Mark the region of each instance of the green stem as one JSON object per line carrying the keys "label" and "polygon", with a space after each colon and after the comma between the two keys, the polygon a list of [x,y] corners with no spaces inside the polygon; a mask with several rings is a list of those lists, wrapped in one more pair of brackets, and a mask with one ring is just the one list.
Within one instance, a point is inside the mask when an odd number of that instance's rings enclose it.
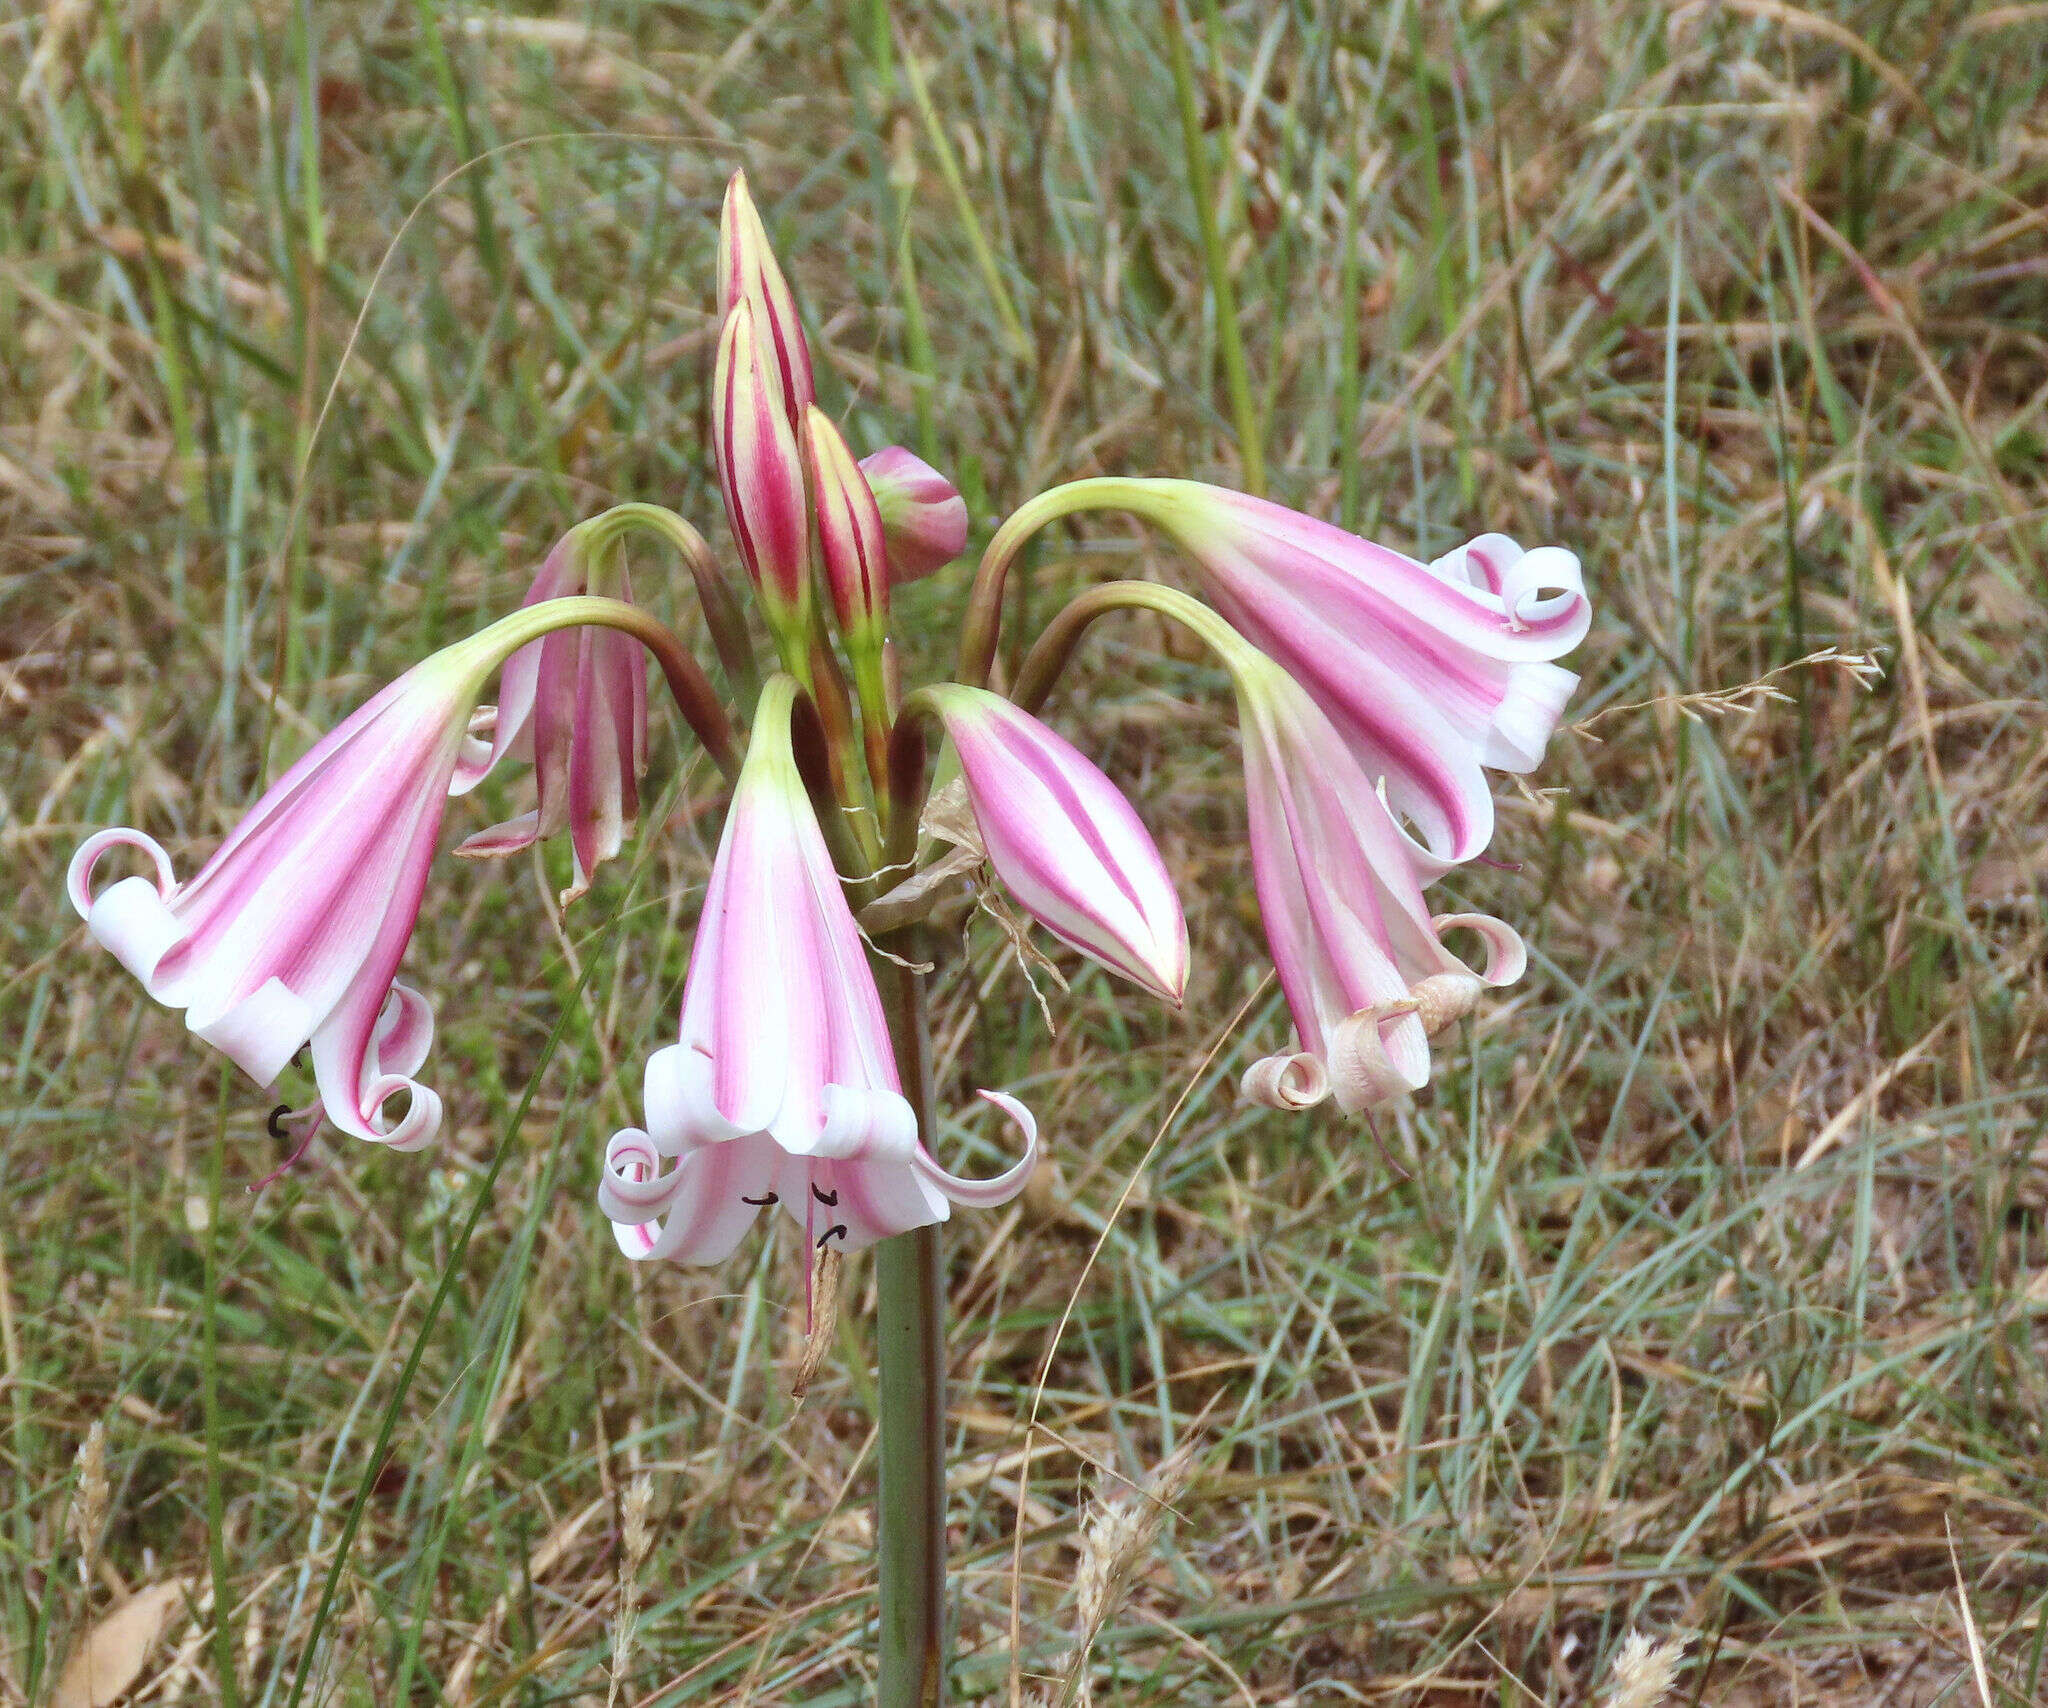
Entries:
{"label": "green stem", "polygon": [[748,635],[743,608],[704,537],[687,520],[664,507],[641,501],[629,500],[578,526],[591,531],[594,540],[607,540],[635,528],[666,540],[682,557],[696,589],[708,633],[730,688],[743,703],[750,704],[758,697],[760,681],[752,643]]}
{"label": "green stem", "polygon": [[1167,0],[1166,30],[1178,103],[1189,186],[1195,207],[1217,327],[1218,348],[1230,394],[1245,489],[1263,497],[1266,485],[1260,431],[1237,316],[1234,292],[1216,211],[1187,42],[1190,27],[1177,0]]}
{"label": "green stem", "polygon": [[[877,1421],[879,1436],[878,1547],[880,1632],[877,1701],[886,1708],[936,1708],[943,1702],[946,1667],[944,1269],[941,1224],[932,1224],[881,1242],[876,1248],[879,1379]],[[921,1139],[929,1146],[935,1134],[922,974],[885,961],[877,967],[902,1083],[916,1110]],[[917,946],[899,938],[896,953]]]}

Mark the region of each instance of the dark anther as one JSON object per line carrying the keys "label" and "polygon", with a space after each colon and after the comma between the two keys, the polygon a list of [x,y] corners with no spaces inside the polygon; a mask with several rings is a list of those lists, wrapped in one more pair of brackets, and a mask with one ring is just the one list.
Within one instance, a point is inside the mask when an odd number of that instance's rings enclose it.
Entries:
{"label": "dark anther", "polygon": [[819,1202],[827,1207],[837,1207],[839,1200],[839,1193],[835,1190],[828,1193],[813,1182],[811,1189],[814,1196]]}
{"label": "dark anther", "polygon": [[816,1248],[822,1250],[829,1241],[836,1236],[844,1240],[848,1234],[848,1227],[843,1224],[835,1224],[824,1233],[816,1242]]}
{"label": "dark anther", "polygon": [[750,1197],[742,1195],[741,1201],[746,1204],[757,1207],[764,1207],[776,1205],[779,1201],[778,1195],[772,1191],[759,1198]]}
{"label": "dark anther", "polygon": [[281,1140],[290,1136],[281,1123],[283,1118],[291,1113],[290,1104],[279,1104],[268,1114],[266,1125],[270,1136]]}

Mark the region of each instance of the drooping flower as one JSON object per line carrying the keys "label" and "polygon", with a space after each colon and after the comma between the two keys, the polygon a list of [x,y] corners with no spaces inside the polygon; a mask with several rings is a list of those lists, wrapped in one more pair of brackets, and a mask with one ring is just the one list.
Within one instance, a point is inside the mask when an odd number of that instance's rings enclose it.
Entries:
{"label": "drooping flower", "polygon": [[969,1181],[946,1172],[920,1143],[915,1113],[902,1092],[880,998],[856,927],[795,765],[790,730],[795,685],[780,675],[763,690],[749,748],[716,855],[685,985],[678,1041],[651,1056],[643,1079],[646,1126],[616,1133],[607,1150],[599,1200],[626,1255],[707,1265],[729,1255],[758,1209],[779,1204],[819,1249],[833,1241],[846,1251],[948,1217],[952,1204],[994,1205],[1020,1191],[1036,1157],[1036,1128],[1024,1106],[1000,1094],[982,1094],[1016,1120],[1025,1135],[1025,1157],[992,1180]]}
{"label": "drooping flower", "polygon": [[769,376],[793,426],[816,396],[812,361],[792,292],[776,258],[742,172],[736,171],[728,184],[721,211],[718,257],[718,313],[723,321],[740,301],[749,304],[755,329],[772,357]]}
{"label": "drooping flower", "polygon": [[727,314],[718,348],[712,403],[712,450],[730,526],[746,569],[760,591],[763,609],[786,657],[800,656],[809,639],[810,581],[809,518],[802,461],[769,353],[763,349],[750,303],[742,297]]}
{"label": "drooping flower", "polygon": [[866,478],[881,515],[892,585],[925,578],[958,558],[966,546],[970,523],[965,499],[947,479],[904,447],[888,446],[860,460],[858,467]]}
{"label": "drooping flower", "polygon": [[1538,763],[1577,677],[1552,662],[1582,641],[1591,621],[1578,559],[1559,547],[1523,550],[1505,535],[1487,534],[1428,565],[1265,500],[1193,481],[1087,480],[1044,494],[1012,516],[989,549],[1000,565],[1026,534],[1054,517],[1087,508],[1126,508],[1164,529],[1193,560],[1211,597],[1233,625],[1304,684],[1371,776],[1384,779],[1391,808],[1411,821],[1422,841],[1416,857],[1425,881],[1485,850],[1495,818],[1483,767],[1526,773]]}
{"label": "drooping flower", "polygon": [[[557,631],[515,653],[503,669],[489,764],[508,757],[533,761],[538,802],[533,810],[468,837],[455,852],[470,858],[506,856],[567,829],[573,852],[573,880],[559,897],[565,906],[587,891],[597,864],[617,853],[638,812],[638,783],[647,762],[646,660],[640,643],[615,629],[581,626]],[[571,530],[550,552],[522,602],[526,608],[547,600],[590,593],[632,602],[627,570],[609,546],[612,532],[601,517]],[[463,793],[479,778],[459,771],[453,792]]]}
{"label": "drooping flower", "polygon": [[[527,607],[413,667],[324,737],[270,788],[192,880],[178,883],[165,850],[145,833],[125,828],[102,831],[81,844],[67,871],[67,893],[94,938],[137,977],[153,1000],[186,1011],[186,1025],[266,1087],[307,1043],[325,1117],[358,1137],[410,1151],[431,1142],[440,1124],[442,1100],[415,1078],[430,1048],[434,1022],[426,999],[394,979],[417,918],[446,800],[459,775],[482,774],[483,746],[468,735],[469,718],[493,672],[522,647],[574,622],[605,621],[624,609],[610,601],[584,598]],[[91,876],[100,857],[116,846],[135,847],[151,857],[155,877],[127,876],[94,896]],[[409,1095],[404,1115],[387,1120],[383,1106],[400,1091]]]}
{"label": "drooping flower", "polygon": [[[1253,1063],[1242,1078],[1247,1097],[1280,1108],[1303,1108],[1333,1093],[1340,1107],[1352,1113],[1428,1083],[1429,1037],[1472,1009],[1485,986],[1511,984],[1525,971],[1526,953],[1520,937],[1501,921],[1478,914],[1430,915],[1413,849],[1347,743],[1301,685],[1266,656],[1245,648],[1232,664],[1238,698],[1255,885],[1266,935],[1299,1037],[1299,1050]],[[1476,974],[1441,944],[1442,933],[1459,927],[1475,930],[1487,945],[1486,969]]]}
{"label": "drooping flower", "polygon": [[929,686],[913,699],[929,703],[952,739],[990,866],[1026,912],[1059,939],[1177,1006],[1183,997],[1189,968],[1188,930],[1178,898],[1157,847],[1125,797],[1089,759],[1047,725],[996,694],[955,684]]}

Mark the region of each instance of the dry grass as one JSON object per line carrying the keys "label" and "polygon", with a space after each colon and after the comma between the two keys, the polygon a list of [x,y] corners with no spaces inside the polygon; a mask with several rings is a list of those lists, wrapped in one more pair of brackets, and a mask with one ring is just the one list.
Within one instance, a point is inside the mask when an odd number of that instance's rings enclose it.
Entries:
{"label": "dry grass", "polygon": [[[1506,799],[1498,856],[1453,887],[1530,935],[1532,976],[1444,1051],[1436,1087],[1377,1134],[1238,1107],[1236,1069],[1282,1035],[1250,901],[1226,700],[1214,675],[1134,624],[1100,636],[1056,715],[1133,788],[1186,883],[1199,970],[1185,1020],[1164,1016],[1076,966],[1051,1041],[992,923],[944,945],[937,1018],[946,1105],[998,1085],[1036,1105],[1058,1165],[1023,1207],[958,1223],[953,1248],[957,1696],[1058,1691],[1089,1492],[1197,1441],[1199,1471],[1090,1651],[1097,1703],[1626,1701],[1623,1639],[1688,1640],[1672,1702],[2022,1703],[2044,1688],[2044,935],[2048,21],[2036,5],[1534,2],[1518,6],[1194,7],[1198,111],[1273,494],[1431,555],[1486,527],[1578,549],[1599,603],[1575,717],[1651,700],[1557,741],[1533,799]],[[14,887],[0,981],[0,1702],[43,1701],[85,1633],[134,1590],[185,1581],[136,1699],[283,1704],[375,1431],[490,1157],[505,1158],[368,1499],[308,1701],[603,1704],[624,1614],[622,1703],[861,1701],[872,1617],[867,1266],[849,1264],[840,1350],[793,1407],[802,1285],[787,1245],[755,1242],[722,1273],[630,1271],[592,1209],[601,1140],[637,1107],[639,1062],[669,1028],[718,799],[708,768],[660,744],[655,831],[564,920],[550,864],[439,870],[413,964],[437,1001],[445,1144],[419,1159],[327,1144],[269,1190],[264,1108],[85,942],[58,894],[63,860],[90,827],[141,824],[189,868],[284,758],[411,656],[505,608],[565,524],[628,496],[715,520],[701,437],[716,189],[743,159],[800,283],[833,406],[863,449],[905,437],[961,476],[982,524],[1046,481],[1106,470],[1236,477],[1241,466],[1157,11],[1042,2],[885,9],[602,0],[543,18],[421,4],[308,8],[61,1],[1,19],[0,286],[0,843]],[[1017,633],[1091,576],[1175,571],[1156,548],[1109,524],[1038,560]],[[1826,646],[1884,659],[1884,681],[1795,669],[1747,716],[1680,715]],[[455,163],[502,149],[430,198],[386,267],[318,440],[310,430],[388,240]],[[964,567],[903,601],[919,663],[941,663]],[[623,1501],[654,1488],[648,1558],[622,1559]]]}

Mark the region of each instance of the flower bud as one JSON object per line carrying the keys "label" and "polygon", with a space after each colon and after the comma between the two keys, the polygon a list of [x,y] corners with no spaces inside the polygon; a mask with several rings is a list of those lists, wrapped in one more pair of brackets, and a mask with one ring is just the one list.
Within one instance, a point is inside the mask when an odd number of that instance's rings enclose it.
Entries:
{"label": "flower bud", "polygon": [[1188,977],[1189,949],[1185,918],[1163,860],[1136,813],[1110,780],[1063,737],[1007,700],[984,690],[948,683],[922,690],[953,741],[990,866],[1024,910],[1055,937],[1178,1006]]}
{"label": "flower bud", "polygon": [[772,364],[757,337],[753,310],[745,299],[736,302],[726,319],[718,348],[714,381],[712,434],[714,458],[731,528],[748,573],[759,590],[771,626],[783,646],[806,644],[809,594],[808,516],[802,465],[791,423],[784,412]]}
{"label": "flower bud", "polygon": [[753,310],[758,334],[772,358],[769,366],[786,413],[793,424],[816,398],[811,358],[790,287],[778,264],[742,172],[735,172],[728,185],[721,212],[718,258],[718,311],[723,320],[743,300]]}
{"label": "flower bud", "polygon": [[810,470],[817,517],[820,564],[838,621],[856,659],[877,654],[887,619],[889,581],[882,518],[875,499],[836,424],[813,404],[805,410],[802,423],[803,450]]}
{"label": "flower bud", "polygon": [[889,577],[893,585],[923,578],[956,559],[965,548],[969,527],[966,503],[956,488],[934,469],[903,447],[889,446],[861,460],[859,466],[868,483],[879,510],[888,553]]}

